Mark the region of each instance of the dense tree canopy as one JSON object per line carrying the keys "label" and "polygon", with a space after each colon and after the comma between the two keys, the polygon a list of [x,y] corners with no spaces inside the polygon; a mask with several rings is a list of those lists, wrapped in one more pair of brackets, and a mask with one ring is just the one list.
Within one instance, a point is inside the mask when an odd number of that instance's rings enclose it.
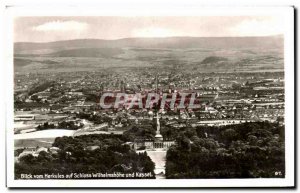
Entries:
{"label": "dense tree canopy", "polygon": [[[147,153],[142,153],[138,154],[134,151],[130,149],[129,145],[125,144],[122,136],[112,135],[82,135],[84,136],[70,137],[60,137],[56,138],[52,146],[60,149],[55,153],[41,151],[37,157],[30,154],[24,156],[20,158],[19,162],[15,163],[15,174],[16,179],[19,179],[21,174],[45,174],[58,173],[66,175],[72,173],[95,173],[99,172],[106,173],[112,173],[116,172],[127,173],[139,172],[144,173],[151,173],[152,177],[147,178],[154,178],[154,164],[148,156]],[[135,179],[140,177],[131,177]]]}
{"label": "dense tree canopy", "polygon": [[221,127],[198,127],[193,130],[197,133],[191,137],[192,132],[183,131],[177,138],[177,145],[169,149],[167,153],[166,174],[167,178],[246,178],[269,177],[284,177],[285,168],[284,153],[284,127],[280,126],[276,123],[260,122],[255,123],[246,123],[237,125],[233,125]]}

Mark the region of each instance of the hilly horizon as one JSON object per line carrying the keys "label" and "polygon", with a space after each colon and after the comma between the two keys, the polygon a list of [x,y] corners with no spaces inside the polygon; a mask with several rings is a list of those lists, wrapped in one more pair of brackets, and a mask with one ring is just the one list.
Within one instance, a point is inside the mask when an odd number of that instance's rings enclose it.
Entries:
{"label": "hilly horizon", "polygon": [[264,36],[260,37],[171,37],[149,38],[126,38],[113,40],[95,39],[82,39],[66,40],[50,42],[18,42],[14,43],[14,50],[15,54],[21,54],[24,52],[32,50],[49,50],[45,53],[57,52],[63,50],[73,49],[78,48],[122,48],[126,47],[149,48],[168,48],[177,49],[184,48],[182,49],[191,48],[199,48],[228,49],[249,47],[252,48],[266,48],[275,47],[275,48],[283,46],[283,41],[279,41],[284,38],[281,36]]}
{"label": "hilly horizon", "polygon": [[124,38],[110,39],[92,38],[85,38],[69,39],[53,41],[43,42],[37,42],[23,41],[19,41],[13,43],[35,43],[40,44],[49,43],[64,42],[82,40],[92,40],[111,41],[116,41],[134,39],[164,39],[189,38],[283,38],[283,35],[281,34],[276,34],[278,35],[260,36],[177,36],[159,37],[130,37]]}
{"label": "hilly horizon", "polygon": [[54,70],[58,71],[71,68],[76,69],[85,70],[116,67],[171,67],[178,66],[186,68],[202,68],[206,70],[220,70],[233,71],[246,69],[251,71],[256,70],[283,69],[283,36],[267,36],[265,37],[177,37],[155,38],[127,38],[115,40],[89,39],[79,39],[40,43],[26,42],[20,42],[14,43],[14,65],[16,71],[45,70]]}

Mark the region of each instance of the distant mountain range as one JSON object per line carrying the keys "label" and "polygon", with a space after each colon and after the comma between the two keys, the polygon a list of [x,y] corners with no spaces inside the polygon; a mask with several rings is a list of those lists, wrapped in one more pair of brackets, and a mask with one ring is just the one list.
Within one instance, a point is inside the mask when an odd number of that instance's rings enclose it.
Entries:
{"label": "distant mountain range", "polygon": [[179,71],[184,70],[207,72],[257,71],[276,70],[284,70],[283,49],[283,36],[270,36],[268,37],[180,37],[158,38],[130,38],[115,40],[87,39],[70,40],[44,43],[20,42],[14,43],[14,69],[19,72],[44,71],[55,71],[98,70],[104,68],[113,68],[148,67],[178,69]]}
{"label": "distant mountain range", "polygon": [[[114,40],[90,39],[83,39],[60,41],[43,43],[21,42],[14,43],[14,54],[20,54],[31,55],[29,54],[38,55],[51,54],[52,56],[65,57],[74,56],[83,54],[88,57],[91,51],[91,57],[110,55],[110,52],[116,53],[121,51],[118,49],[129,48],[141,48],[164,49],[190,49],[194,48],[211,49],[245,49],[243,48],[252,49],[275,49],[273,48],[283,49],[283,36],[269,36],[265,37],[179,37],[157,38],[129,38]],[[97,50],[91,50],[97,48]]]}

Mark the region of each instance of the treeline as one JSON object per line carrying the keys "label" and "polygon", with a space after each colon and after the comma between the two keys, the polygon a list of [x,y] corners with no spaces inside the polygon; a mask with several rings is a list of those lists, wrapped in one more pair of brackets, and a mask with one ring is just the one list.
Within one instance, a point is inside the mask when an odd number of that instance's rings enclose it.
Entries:
{"label": "treeline", "polygon": [[134,140],[139,138],[150,139],[150,140],[154,139],[156,133],[155,126],[151,124],[146,124],[144,125],[134,125],[128,130],[123,133],[124,137],[129,141],[134,141]]}
{"label": "treeline", "polygon": [[53,81],[44,81],[46,82],[39,83],[35,85],[28,90],[28,95],[30,95],[46,90],[46,89],[55,85],[55,82]]}
{"label": "treeline", "polygon": [[[56,138],[52,147],[56,147],[57,151],[42,151],[36,156],[30,154],[20,157],[18,162],[15,163],[15,178],[20,180],[21,174],[43,175],[46,174],[58,173],[66,175],[72,173],[115,173],[131,173],[136,172],[147,173],[151,172],[152,176],[146,178],[155,178],[154,169],[154,164],[145,152],[138,154],[134,151],[130,149],[129,145],[126,144],[122,136],[114,135],[93,135],[87,135],[72,137],[60,137]],[[140,177],[131,177],[135,179]]]}
{"label": "treeline", "polygon": [[77,118],[81,119],[85,119],[94,123],[95,124],[111,123],[112,122],[112,118],[108,117],[110,116],[95,114],[97,115],[95,115],[91,113],[87,113],[79,112],[81,113],[77,114]]}
{"label": "treeline", "polygon": [[166,178],[258,178],[285,177],[285,171],[284,132],[284,127],[276,123],[260,122],[248,123],[219,127],[206,127],[188,128],[188,131],[182,131],[177,138],[177,145],[170,148],[167,153],[166,174]]}
{"label": "treeline", "polygon": [[55,124],[46,122],[37,126],[36,129],[39,130],[58,129],[62,129],[73,130],[77,130],[83,127],[85,125],[82,123],[77,124],[75,121],[61,121],[63,122],[58,122],[58,123],[56,126]]}

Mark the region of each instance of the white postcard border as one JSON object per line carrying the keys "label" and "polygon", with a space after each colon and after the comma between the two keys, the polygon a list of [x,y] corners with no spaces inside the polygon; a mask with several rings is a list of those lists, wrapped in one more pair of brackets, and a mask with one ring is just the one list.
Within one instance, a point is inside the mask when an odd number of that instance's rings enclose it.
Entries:
{"label": "white postcard border", "polygon": [[[122,187],[215,187],[279,187],[294,186],[294,152],[294,136],[295,132],[294,117],[294,30],[294,12],[293,7],[207,7],[203,8],[197,7],[178,7],[174,10],[167,7],[142,7],[138,8],[120,7],[78,7],[74,6],[64,7],[53,6],[50,10],[49,7],[26,7],[6,7],[5,23],[7,27],[5,35],[5,46],[4,65],[6,85],[5,99],[6,105],[6,125],[7,155],[7,186],[10,187],[109,187],[113,188]],[[285,84],[285,134],[286,178],[280,179],[267,179],[263,178],[255,179],[183,179],[177,180],[173,179],[153,180],[111,180],[107,179],[103,180],[14,180],[14,143],[12,139],[14,138],[13,127],[13,17],[20,16],[117,16],[188,16],[231,15],[229,16],[240,15],[268,15],[272,14],[282,15],[285,21],[284,44]]]}

